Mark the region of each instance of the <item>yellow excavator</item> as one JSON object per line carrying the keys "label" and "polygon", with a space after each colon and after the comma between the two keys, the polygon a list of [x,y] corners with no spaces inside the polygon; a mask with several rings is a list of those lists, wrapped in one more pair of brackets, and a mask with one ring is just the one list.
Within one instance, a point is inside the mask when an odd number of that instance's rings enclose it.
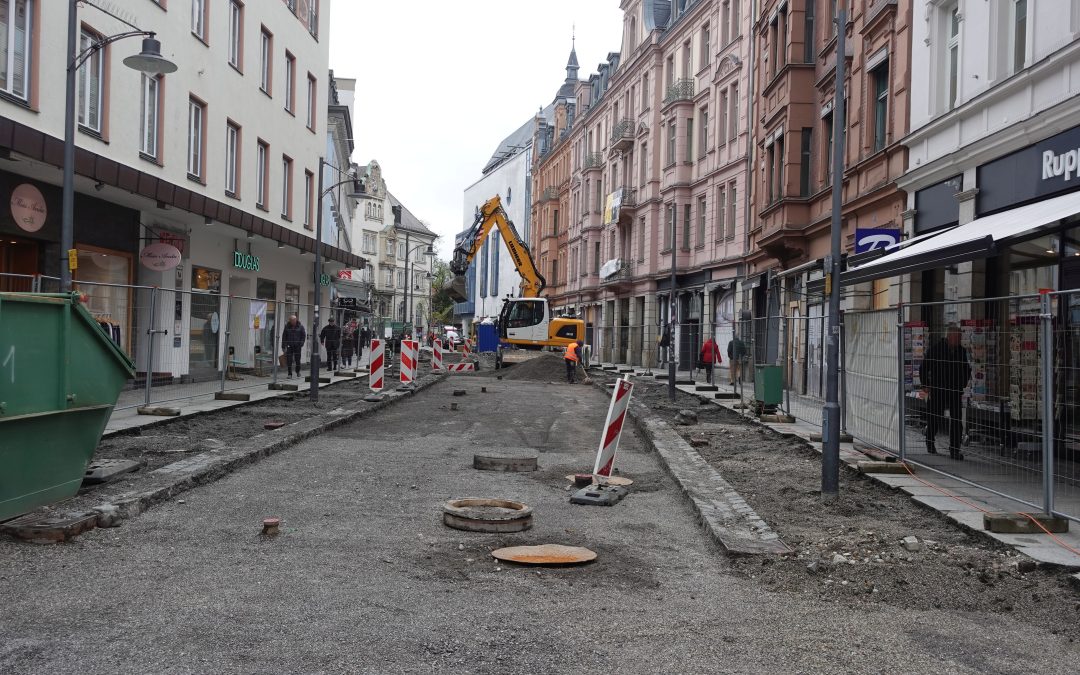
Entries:
{"label": "yellow excavator", "polygon": [[450,266],[453,277],[447,289],[449,296],[456,302],[467,301],[465,273],[493,227],[497,227],[521,278],[521,297],[506,298],[500,312],[498,327],[500,342],[527,348],[539,349],[545,346],[565,346],[574,341],[582,344],[585,338],[585,325],[581,319],[552,317],[547,299],[540,296],[547,283],[537,269],[527,244],[523,241],[502,207],[500,198],[496,196],[486,202],[477,213],[475,222],[455,249]]}

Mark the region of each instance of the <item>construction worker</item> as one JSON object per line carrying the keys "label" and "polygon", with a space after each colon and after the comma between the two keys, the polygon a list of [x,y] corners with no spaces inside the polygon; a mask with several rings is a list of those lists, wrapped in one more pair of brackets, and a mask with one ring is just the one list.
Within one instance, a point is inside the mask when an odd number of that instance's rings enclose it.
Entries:
{"label": "construction worker", "polygon": [[578,352],[579,344],[575,341],[566,346],[564,356],[564,362],[566,366],[567,384],[575,384],[575,373],[579,359]]}

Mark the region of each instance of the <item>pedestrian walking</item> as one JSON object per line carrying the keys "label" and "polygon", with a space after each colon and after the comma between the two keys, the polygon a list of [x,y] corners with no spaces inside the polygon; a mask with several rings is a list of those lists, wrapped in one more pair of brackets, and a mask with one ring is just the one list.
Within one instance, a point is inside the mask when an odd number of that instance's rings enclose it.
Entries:
{"label": "pedestrian walking", "polygon": [[710,336],[703,345],[700,356],[700,360],[705,371],[706,375],[706,382],[713,385],[713,370],[714,364],[719,364],[723,362],[716,342]]}
{"label": "pedestrian walking", "polygon": [[348,368],[352,368],[352,359],[356,346],[357,341],[355,320],[347,323],[342,333],[341,356],[343,367]]}
{"label": "pedestrian walking", "polygon": [[297,315],[291,315],[284,328],[281,341],[286,359],[289,378],[293,377],[294,367],[296,376],[300,376],[300,362],[301,352],[306,340],[306,332],[304,327],[298,320]]}
{"label": "pedestrian walking", "polygon": [[737,336],[728,342],[727,350],[729,361],[729,383],[734,385],[736,382],[741,381],[742,375],[742,363],[745,356],[745,345]]}
{"label": "pedestrian walking", "polygon": [[945,337],[941,339],[928,350],[920,367],[920,382],[928,394],[928,417],[926,429],[926,447],[929,454],[937,454],[935,439],[937,431],[944,422],[944,411],[949,410],[949,452],[952,459],[960,460],[964,458],[960,448],[963,434],[961,400],[970,379],[971,371],[967,349],[961,345],[961,332],[958,326],[949,325]]}
{"label": "pedestrian walking", "polygon": [[568,384],[574,384],[577,365],[579,361],[578,350],[579,345],[575,340],[566,346],[564,354],[564,362],[566,366],[566,374]]}
{"label": "pedestrian walking", "polygon": [[342,333],[341,328],[337,326],[335,318],[332,316],[328,319],[328,324],[321,330],[319,335],[320,343],[325,347],[327,354],[327,362],[329,370],[337,370],[338,366],[338,359]]}

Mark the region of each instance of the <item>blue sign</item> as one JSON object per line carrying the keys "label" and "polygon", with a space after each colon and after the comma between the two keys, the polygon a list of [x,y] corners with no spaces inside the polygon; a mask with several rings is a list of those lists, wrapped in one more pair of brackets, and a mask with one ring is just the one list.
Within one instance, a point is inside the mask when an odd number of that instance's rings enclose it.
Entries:
{"label": "blue sign", "polygon": [[876,250],[883,250],[891,248],[899,244],[901,237],[901,230],[897,229],[891,229],[877,228],[869,229],[857,228],[856,232],[855,247],[855,253],[858,254]]}

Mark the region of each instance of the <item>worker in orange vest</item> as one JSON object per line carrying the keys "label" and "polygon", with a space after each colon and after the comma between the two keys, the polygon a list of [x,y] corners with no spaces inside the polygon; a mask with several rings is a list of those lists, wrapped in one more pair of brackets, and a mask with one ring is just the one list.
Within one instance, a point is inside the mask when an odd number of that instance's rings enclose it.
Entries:
{"label": "worker in orange vest", "polygon": [[566,366],[567,384],[575,384],[575,373],[579,358],[578,353],[579,344],[575,341],[566,346],[564,356],[564,362]]}

